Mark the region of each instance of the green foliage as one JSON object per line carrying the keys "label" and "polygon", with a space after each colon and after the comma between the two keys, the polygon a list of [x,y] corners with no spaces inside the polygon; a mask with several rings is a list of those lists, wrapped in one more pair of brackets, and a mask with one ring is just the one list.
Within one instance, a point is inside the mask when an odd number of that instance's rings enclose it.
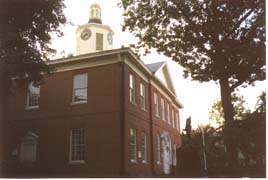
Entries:
{"label": "green foliage", "polygon": [[[234,119],[237,120],[243,120],[250,112],[250,110],[245,108],[245,101],[243,96],[235,94],[233,94],[232,97],[232,102],[234,106]],[[220,126],[224,125],[224,115],[221,101],[219,100],[218,100],[214,102],[209,112],[209,117],[210,121],[214,121]]]}
{"label": "green foliage", "polygon": [[45,0],[24,0],[20,1],[16,0],[2,0],[0,3],[0,49],[1,65],[5,65],[5,73],[8,78],[13,77],[18,77],[37,82],[42,80],[45,74],[49,74],[52,70],[44,63],[48,58],[48,54],[56,51],[51,49],[48,44],[50,44],[52,33],[61,37],[62,33],[58,29],[60,25],[66,22],[66,20],[62,10],[65,7],[62,0],[55,0],[51,1]]}
{"label": "green foliage", "polygon": [[215,1],[207,0],[201,1],[167,0],[148,0],[144,1],[136,0],[125,0],[121,2],[125,8],[124,23],[123,30],[128,30],[134,34],[140,40],[136,48],[143,48],[147,49],[154,48],[170,57],[184,67],[186,75],[190,72],[192,79],[201,81],[218,80],[223,77],[227,77],[233,89],[244,82],[250,83],[256,80],[261,80],[265,79],[265,59],[264,55],[265,47],[265,2],[261,0],[225,1]]}

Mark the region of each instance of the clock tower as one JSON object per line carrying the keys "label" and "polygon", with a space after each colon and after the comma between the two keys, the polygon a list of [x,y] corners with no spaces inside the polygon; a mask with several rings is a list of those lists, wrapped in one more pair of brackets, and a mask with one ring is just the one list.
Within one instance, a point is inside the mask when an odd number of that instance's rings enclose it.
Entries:
{"label": "clock tower", "polygon": [[78,55],[95,52],[112,49],[113,47],[113,35],[114,33],[110,27],[102,24],[101,15],[101,8],[98,4],[94,4],[90,6],[89,16],[89,20],[87,24],[82,25],[78,26],[77,30],[76,31],[76,55]]}

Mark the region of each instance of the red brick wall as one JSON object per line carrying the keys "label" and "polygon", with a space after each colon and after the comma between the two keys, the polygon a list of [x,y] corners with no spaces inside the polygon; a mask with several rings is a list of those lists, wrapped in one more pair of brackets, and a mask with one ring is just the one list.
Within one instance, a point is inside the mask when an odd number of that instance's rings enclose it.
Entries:
{"label": "red brick wall", "polygon": [[[88,174],[119,174],[121,153],[120,144],[120,132],[119,103],[120,96],[119,91],[120,83],[119,64],[112,65],[108,65],[72,71],[60,72],[53,75],[46,80],[46,84],[41,86],[40,105],[40,109],[25,110],[26,102],[26,91],[18,93],[14,97],[13,104],[14,108],[9,112],[12,125],[12,133],[9,134],[10,138],[8,149],[10,158],[14,159],[14,163],[17,167],[19,156],[15,157],[10,155],[12,149],[20,147],[20,140],[29,130],[39,135],[37,159],[35,172],[42,172],[42,174],[51,175],[64,174],[67,178],[69,175],[80,176],[85,176]],[[80,127],[85,128],[86,148],[86,164],[69,164],[70,129]],[[85,104],[72,105],[73,76],[80,73],[88,73],[88,102]],[[20,166],[16,169],[12,171],[27,171]]]}

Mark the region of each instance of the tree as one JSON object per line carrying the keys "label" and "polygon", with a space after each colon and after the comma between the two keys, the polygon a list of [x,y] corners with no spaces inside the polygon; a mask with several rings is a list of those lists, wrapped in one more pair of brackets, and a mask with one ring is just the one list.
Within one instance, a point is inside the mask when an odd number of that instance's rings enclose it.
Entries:
{"label": "tree", "polygon": [[[237,120],[241,120],[245,119],[245,115],[246,117],[250,112],[250,110],[245,108],[245,101],[243,96],[235,94],[232,94],[231,100],[232,98],[232,103],[234,106],[234,119]],[[220,126],[224,125],[224,115],[221,101],[220,100],[216,100],[213,104],[209,112],[209,119],[212,121],[214,121]]]}
{"label": "tree", "polygon": [[[265,151],[266,153],[265,144],[265,134],[266,120],[265,116],[266,112],[266,93],[262,92],[257,101],[256,106],[254,111],[247,110],[244,106],[244,101],[242,96],[236,96],[236,98],[232,98],[234,104],[235,116],[235,121],[233,121],[233,126],[236,145],[236,150],[243,154],[245,162],[243,162],[243,166],[241,172],[246,174],[251,177],[265,177]],[[218,101],[214,103],[210,112],[211,120],[217,120],[222,123],[223,116],[222,107],[220,106],[221,102]],[[254,169],[253,173],[248,172],[250,169]],[[256,164],[253,163],[256,162]]]}
{"label": "tree", "polygon": [[48,47],[52,36],[56,35],[61,36],[62,34],[58,29],[66,20],[62,10],[65,7],[62,0],[8,0],[1,0],[0,3],[0,102],[0,162],[0,175],[1,177],[3,165],[1,161],[3,160],[4,137],[5,123],[6,117],[4,113],[6,113],[7,101],[8,94],[11,86],[11,78],[19,79],[24,88],[28,81],[33,81],[36,83],[42,83],[45,75],[49,74],[53,71],[47,66],[45,62],[48,58],[48,54],[56,51]]}
{"label": "tree", "polygon": [[128,30],[134,34],[139,40],[136,48],[144,48],[147,53],[149,48],[155,48],[158,52],[170,57],[184,67],[186,77],[190,74],[192,79],[202,82],[213,80],[219,83],[225,122],[225,142],[227,147],[228,157],[228,161],[230,164],[230,169],[234,171],[237,161],[231,124],[234,119],[233,106],[231,99],[231,94],[239,85],[251,84],[257,80],[265,80],[265,1],[261,0],[251,0],[231,1],[221,0],[217,1],[209,0],[195,0],[190,1],[180,0],[149,0],[145,1],[135,0],[122,0],[122,4],[125,10],[123,30]]}
{"label": "tree", "polygon": [[58,29],[60,25],[66,22],[66,20],[62,10],[65,7],[62,0],[45,1],[27,0],[2,0],[0,3],[0,49],[1,65],[3,68],[6,78],[17,77],[31,81],[36,81],[34,82],[42,81],[45,74],[50,74],[51,71],[44,61],[48,59],[48,54],[55,51],[48,46],[51,40],[52,33],[56,33],[56,35],[61,36],[62,34]]}

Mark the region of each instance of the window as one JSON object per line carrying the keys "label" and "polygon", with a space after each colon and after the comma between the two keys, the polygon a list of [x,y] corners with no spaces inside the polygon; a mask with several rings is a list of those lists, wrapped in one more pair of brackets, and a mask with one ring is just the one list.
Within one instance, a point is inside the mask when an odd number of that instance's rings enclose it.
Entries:
{"label": "window", "polygon": [[174,144],[173,147],[173,165],[176,166],[176,144]]}
{"label": "window", "polygon": [[96,50],[103,50],[103,34],[99,33],[96,33]]}
{"label": "window", "polygon": [[27,100],[27,108],[39,107],[40,91],[40,86],[34,86],[32,82],[31,82],[28,87]]}
{"label": "window", "polygon": [[174,129],[175,127],[175,123],[174,114],[174,110],[172,108],[172,125]]}
{"label": "window", "polygon": [[177,129],[179,132],[179,120],[178,113],[176,113],[176,123]]}
{"label": "window", "polygon": [[85,158],[85,136],[84,129],[80,128],[76,129],[72,129],[71,131],[70,138],[70,148],[71,146],[70,161],[73,162],[84,162]]}
{"label": "window", "polygon": [[158,96],[155,92],[154,94],[154,104],[155,116],[159,117],[159,113],[158,104]]}
{"label": "window", "polygon": [[161,98],[161,112],[162,118],[165,122],[165,109],[164,100],[165,99]]}
{"label": "window", "polygon": [[140,86],[140,93],[141,107],[144,111],[145,109],[145,85],[141,83]]}
{"label": "window", "polygon": [[131,128],[130,131],[130,161],[132,162],[136,162],[136,152],[137,151],[136,147],[137,149],[136,144],[136,129]]}
{"label": "window", "polygon": [[73,102],[86,102],[87,100],[87,90],[88,82],[88,78],[87,74],[78,74],[80,75],[76,75],[74,76],[73,85]]}
{"label": "window", "polygon": [[170,124],[170,111],[169,104],[167,104],[167,116],[168,124]]}
{"label": "window", "polygon": [[20,161],[24,163],[32,163],[36,161],[37,144],[38,136],[33,133],[29,132],[28,132],[26,136],[22,138],[20,153]]}
{"label": "window", "polygon": [[157,133],[157,164],[160,164],[161,162],[161,147],[160,142],[161,144],[160,137]]}
{"label": "window", "polygon": [[129,82],[130,94],[130,102],[134,103],[135,104],[136,103],[135,90],[135,79],[134,75],[130,74],[129,78]]}
{"label": "window", "polygon": [[147,162],[147,140],[146,133],[143,132],[142,135],[141,150],[142,162],[145,163]]}

